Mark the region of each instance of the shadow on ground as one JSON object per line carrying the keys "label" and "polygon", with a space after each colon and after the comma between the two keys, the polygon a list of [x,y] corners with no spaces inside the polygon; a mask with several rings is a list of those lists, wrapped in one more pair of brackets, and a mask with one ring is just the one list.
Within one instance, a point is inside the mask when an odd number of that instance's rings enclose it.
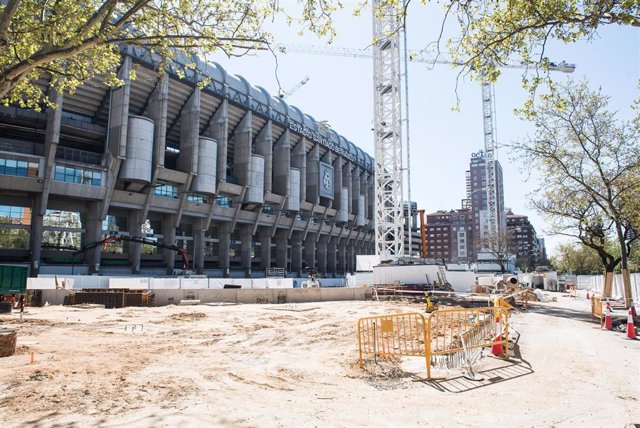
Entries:
{"label": "shadow on ground", "polygon": [[441,392],[461,393],[479,389],[532,374],[535,373],[530,363],[523,359],[521,354],[519,345],[517,343],[510,343],[510,356],[509,360],[493,357],[489,357],[498,361],[498,367],[475,372],[476,377],[482,380],[472,380],[465,375],[461,375],[451,378],[437,380],[415,379],[415,381],[424,383]]}
{"label": "shadow on ground", "polygon": [[162,414],[155,414],[134,416],[122,422],[115,422],[111,416],[103,416],[89,424],[81,421],[72,421],[58,422],[57,420],[66,416],[58,412],[51,412],[32,419],[25,421],[25,426],[36,428],[81,428],[89,426],[100,428],[117,428],[134,427],[157,428],[155,427],[205,426],[209,423],[217,427],[233,427],[238,426],[238,421],[234,421],[219,417],[213,420],[206,420],[196,415],[185,414],[178,410],[168,410]]}
{"label": "shadow on ground", "polygon": [[[597,328],[600,328],[600,320],[597,318],[594,319],[590,311],[585,311],[541,305],[530,306],[527,312],[532,313],[536,313],[544,315],[575,320],[586,322]],[[621,311],[612,312],[612,319],[614,327],[620,324],[626,325],[627,319],[627,315]]]}

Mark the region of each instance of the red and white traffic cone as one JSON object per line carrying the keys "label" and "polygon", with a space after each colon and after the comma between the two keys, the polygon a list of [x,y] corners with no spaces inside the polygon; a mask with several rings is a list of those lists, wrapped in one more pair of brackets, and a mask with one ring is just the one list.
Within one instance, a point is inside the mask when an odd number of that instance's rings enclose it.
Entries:
{"label": "red and white traffic cone", "polygon": [[495,332],[491,352],[494,356],[498,356],[503,355],[504,351],[502,343],[502,336],[500,318],[499,316],[496,317]]}
{"label": "red and white traffic cone", "polygon": [[608,330],[613,330],[612,320],[611,315],[611,308],[609,303],[607,303],[606,306],[605,326],[605,328]]}
{"label": "red and white traffic cone", "polygon": [[632,313],[632,309],[629,309],[627,321],[627,338],[630,339],[634,340],[637,338],[635,328],[634,321]]}

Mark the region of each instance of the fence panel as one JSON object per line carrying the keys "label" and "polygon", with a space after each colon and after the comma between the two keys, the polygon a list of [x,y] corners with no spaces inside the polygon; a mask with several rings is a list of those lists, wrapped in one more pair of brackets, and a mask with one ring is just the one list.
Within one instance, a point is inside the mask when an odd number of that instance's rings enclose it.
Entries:
{"label": "fence panel", "polygon": [[427,329],[430,339],[428,344],[429,360],[426,376],[430,377],[430,367],[432,362],[441,367],[452,368],[458,368],[479,358],[482,348],[489,347],[499,344],[503,345],[505,358],[509,356],[508,343],[508,331],[509,323],[507,310],[502,307],[489,307],[485,308],[468,308],[439,310],[431,313],[428,320]]}
{"label": "fence panel", "polygon": [[599,298],[595,296],[591,296],[591,306],[592,320],[595,320],[595,318],[599,318],[600,322],[600,328],[602,328],[604,323],[604,320],[602,306],[602,300]]}
{"label": "fence panel", "polygon": [[[603,290],[603,275],[578,275],[577,280],[578,288],[583,290],[588,289],[597,293],[601,294]],[[630,280],[633,303],[638,303],[640,296],[640,273],[630,273]],[[622,298],[624,294],[622,275],[615,274],[612,292],[612,298]]]}
{"label": "fence panel", "polygon": [[433,362],[438,367],[458,368],[465,364],[469,364],[480,357],[482,348],[499,344],[503,346],[505,359],[509,356],[508,341],[508,311],[501,307],[491,307],[487,308],[469,308],[438,310],[431,313],[427,320],[421,313],[404,313],[362,318],[358,320],[358,339],[360,359],[360,366],[363,367],[363,354],[382,356],[417,356],[425,358],[427,378],[431,379],[431,366]]}
{"label": "fence panel", "polygon": [[361,318],[358,322],[358,339],[360,359],[360,367],[363,368],[363,354],[378,355],[383,357],[392,355],[403,356],[417,356],[429,358],[425,346],[427,339],[426,321],[424,315],[417,313],[403,313]]}

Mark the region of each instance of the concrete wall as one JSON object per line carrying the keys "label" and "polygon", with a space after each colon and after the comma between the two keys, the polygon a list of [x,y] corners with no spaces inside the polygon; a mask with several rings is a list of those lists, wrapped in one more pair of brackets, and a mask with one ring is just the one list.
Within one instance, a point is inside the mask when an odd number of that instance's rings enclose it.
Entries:
{"label": "concrete wall", "polygon": [[[576,280],[578,289],[586,289],[600,293],[602,292],[604,284],[604,275],[579,275]],[[640,273],[632,273],[630,276],[632,295],[632,299],[634,303],[638,303],[640,298]],[[612,293],[612,297],[617,298],[623,298],[624,294],[623,283],[621,274],[616,274],[614,277]]]}
{"label": "concrete wall", "polygon": [[154,290],[157,307],[172,304],[178,304],[181,300],[190,298],[199,300],[203,303],[209,303],[222,302],[244,304],[269,303],[295,303],[329,301],[356,300],[365,300],[366,289],[342,288],[313,288],[311,289],[224,289],[220,290],[212,289],[190,290]]}
{"label": "concrete wall", "polygon": [[473,272],[459,271],[447,271],[446,274],[447,279],[456,292],[469,292],[475,283],[476,279],[476,274]]}
{"label": "concrete wall", "polygon": [[[56,289],[56,282],[58,287],[70,289],[71,288],[79,289],[84,288],[109,288],[110,278],[102,276],[76,275],[45,275],[41,274],[36,278],[27,278],[27,289],[39,289],[43,288]],[[133,285],[127,288],[140,288]],[[110,287],[114,289],[118,287]]]}
{"label": "concrete wall", "polygon": [[431,283],[438,279],[439,265],[390,265],[388,266],[375,266],[373,269],[374,283],[379,285],[399,283],[402,284],[420,284]]}
{"label": "concrete wall", "polygon": [[[243,289],[277,289],[300,288],[302,282],[309,278],[190,278],[176,277],[154,278],[134,276],[123,277],[68,275],[41,275],[37,278],[27,278],[27,289],[49,289],[62,288],[71,289],[94,288],[119,288],[142,289],[222,289],[227,285],[238,286]],[[320,287],[346,287],[346,280],[342,278],[321,278]]]}
{"label": "concrete wall", "polygon": [[[329,301],[365,300],[367,288],[313,288],[309,289],[184,289],[154,289],[156,306],[164,306],[172,304],[179,304],[181,300],[195,299],[203,303],[228,303],[247,304],[266,303],[270,304],[281,303],[297,303]],[[42,294],[42,301],[54,305],[62,305],[66,296],[72,291],[68,290],[57,290],[43,289]]]}
{"label": "concrete wall", "polygon": [[63,305],[65,297],[69,295],[73,291],[62,289],[57,289],[49,290],[51,289],[42,290],[42,304],[57,305]]}

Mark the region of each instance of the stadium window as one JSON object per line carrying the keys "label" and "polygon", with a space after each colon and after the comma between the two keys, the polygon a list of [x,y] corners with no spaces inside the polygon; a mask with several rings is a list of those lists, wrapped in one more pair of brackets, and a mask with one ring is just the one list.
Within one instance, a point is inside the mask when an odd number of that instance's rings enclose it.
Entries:
{"label": "stadium window", "polygon": [[60,165],[56,165],[54,171],[54,180],[63,182],[100,187],[102,183],[102,172],[92,170]]}
{"label": "stadium window", "polygon": [[154,188],[154,195],[157,196],[167,198],[177,199],[178,195],[178,191],[176,186],[166,184],[162,184]]}

